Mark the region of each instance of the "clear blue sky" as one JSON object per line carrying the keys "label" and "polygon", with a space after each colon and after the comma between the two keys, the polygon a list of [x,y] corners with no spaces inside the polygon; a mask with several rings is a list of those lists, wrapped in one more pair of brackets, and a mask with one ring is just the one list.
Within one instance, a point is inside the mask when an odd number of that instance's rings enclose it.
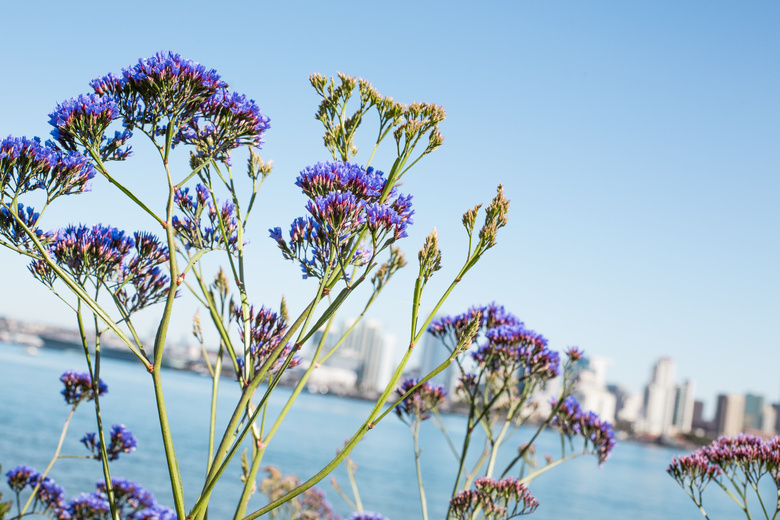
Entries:
{"label": "clear blue sky", "polygon": [[[780,31],[780,4],[766,0],[744,3],[711,1],[573,2],[523,1],[485,2],[316,2],[234,2],[223,7],[197,0],[185,3],[139,1],[129,5],[100,2],[13,2],[4,7],[2,32],[4,81],[0,103],[0,135],[48,135],[47,115],[59,101],[88,91],[88,80],[163,50],[173,50],[218,70],[232,88],[255,99],[272,121],[263,156],[276,162],[250,237],[255,258],[250,289],[266,304],[276,305],[283,291],[295,311],[314,285],[301,282],[297,268],[281,261],[265,229],[287,224],[303,211],[303,198],[292,183],[300,168],[327,157],[314,113],[318,101],[306,79],[312,71],[332,75],[339,71],[369,79],[380,92],[403,102],[428,101],[446,106],[445,143],[406,179],[404,190],[415,195],[416,222],[404,247],[411,260],[434,225],[442,238],[445,268],[428,288],[428,308],[451,277],[466,252],[460,215],[474,204],[488,201],[501,181],[512,204],[509,224],[481,266],[460,285],[445,310],[457,314],[473,303],[502,302],[559,349],[576,344],[590,354],[614,358],[608,378],[640,391],[657,356],[670,355],[678,362],[678,378],[696,379],[699,397],[711,401],[717,392],[759,392],[780,400],[780,302],[780,180]],[[6,296],[0,302],[0,315],[70,324],[70,315],[30,278],[21,259],[2,251]],[[116,206],[109,187],[98,184],[91,195],[76,198],[44,224],[52,228],[70,221],[98,222],[148,230],[151,223]],[[410,268],[372,313],[406,343],[413,274]],[[139,155],[124,174],[142,186],[159,180]],[[183,302],[174,338],[187,336],[194,306]]]}

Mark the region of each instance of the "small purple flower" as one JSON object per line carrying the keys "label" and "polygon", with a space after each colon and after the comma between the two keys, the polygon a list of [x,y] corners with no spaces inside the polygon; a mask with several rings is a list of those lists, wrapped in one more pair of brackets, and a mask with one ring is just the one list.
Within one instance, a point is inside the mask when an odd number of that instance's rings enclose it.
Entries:
{"label": "small purple flower", "polygon": [[[443,386],[432,383],[429,380],[418,387],[394,408],[396,413],[403,421],[404,417],[410,421],[421,421],[430,418],[432,411],[442,404],[443,404],[446,398],[446,392]],[[396,389],[396,393],[399,397],[404,395],[412,388],[419,383],[419,379],[411,378],[403,382],[401,386]]]}
{"label": "small purple flower", "polygon": [[533,513],[538,507],[539,503],[537,499],[532,496],[524,484],[514,477],[509,477],[498,481],[487,477],[480,477],[474,482],[475,490],[466,490],[455,495],[450,501],[450,511],[456,519],[463,520],[472,518],[476,511],[481,511],[485,519],[500,520]]}
{"label": "small purple flower", "polygon": [[82,225],[76,226],[72,225],[58,231],[49,249],[51,256],[63,267],[68,269],[78,280],[85,281],[88,277],[93,276],[101,280],[115,276],[125,258],[130,252],[134,245],[133,239],[125,235],[124,231],[110,226],[97,225],[92,227]]}
{"label": "small purple flower", "polygon": [[[94,394],[92,380],[89,374],[85,372],[77,372],[73,370],[68,370],[61,375],[60,379],[63,383],[65,387],[62,392],[67,403],[76,407],[82,400],[94,400]],[[107,393],[107,385],[100,379],[98,379],[98,397]]]}
{"label": "small purple flower", "polygon": [[58,149],[49,141],[43,146],[39,138],[28,139],[25,137],[17,138],[10,136],[0,141],[0,191],[12,198],[33,190],[41,189],[45,191],[49,202],[60,196],[84,192],[90,189],[90,181],[96,174],[95,168],[87,157],[75,151],[65,152]]}
{"label": "small purple flower", "polygon": [[137,440],[130,430],[122,424],[113,424],[111,430],[110,439],[110,444],[108,450],[108,456],[109,460],[114,460],[118,459],[120,453],[129,453],[136,450],[137,444]]}
{"label": "small purple flower", "polygon": [[140,510],[127,517],[127,520],[178,520],[175,511],[165,506],[155,504],[154,506]]}
{"label": "small purple flower", "polygon": [[[110,438],[110,442],[107,451],[108,460],[118,460],[120,453],[129,453],[136,450],[137,444],[137,439],[128,428],[121,424],[114,424],[111,429]],[[97,433],[91,432],[87,432],[81,440],[81,441],[92,454],[93,458],[100,459],[100,454],[101,444]]]}
{"label": "small purple flower", "polygon": [[[235,205],[227,201],[218,210],[211,198],[208,188],[198,183],[195,196],[189,195],[189,188],[180,189],[176,192],[174,202],[184,214],[180,219],[177,215],[173,217],[173,225],[180,239],[187,249],[193,248],[202,249],[226,249],[232,252],[237,252],[239,222],[236,216]],[[208,225],[202,226],[204,211],[208,219]]]}
{"label": "small purple flower", "polygon": [[69,514],[69,518],[76,520],[107,520],[110,513],[110,507],[108,501],[98,493],[82,493],[72,499],[64,510]]}
{"label": "small purple flower", "polygon": [[56,106],[55,110],[49,114],[50,118],[49,122],[54,128],[50,134],[66,149],[72,151],[77,150],[77,146],[94,147],[100,144],[104,139],[104,134],[111,122],[120,116],[115,98],[111,95],[101,96],[97,94],[84,95],[64,101]]}
{"label": "small purple flower", "polygon": [[386,517],[378,513],[370,512],[353,512],[346,520],[388,520]]}
{"label": "small purple flower", "polygon": [[[227,86],[214,69],[208,70],[196,62],[184,58],[171,52],[160,52],[147,59],[141,59],[135,65],[122,69],[120,77],[110,74],[93,80],[90,84],[98,96],[111,96],[115,99],[120,112],[124,119],[125,126],[131,130],[133,126],[158,125],[162,118],[177,120],[181,124],[192,119],[196,114],[205,100]],[[149,133],[156,134],[159,128],[151,128]]]}
{"label": "small purple flower", "polygon": [[37,500],[44,505],[44,510],[52,512],[56,512],[62,509],[65,503],[65,493],[63,487],[58,484],[50,477],[40,478],[40,474],[31,478],[30,483],[31,488],[38,485]]}
{"label": "small purple flower", "polygon": [[[382,172],[345,162],[325,162],[309,166],[300,173],[296,183],[309,198],[306,208],[311,217],[296,219],[291,226],[289,243],[283,240],[280,228],[269,229],[270,237],[276,242],[285,258],[299,261],[304,278],[311,276],[319,278],[335,269],[364,265],[380,250],[406,235],[406,230],[412,222],[411,196],[397,195],[394,188],[389,190]],[[355,246],[356,238],[365,232],[370,236],[370,243],[360,245],[360,253],[356,254]]]}
{"label": "small purple flower", "polygon": [[227,162],[230,150],[242,145],[248,145],[259,149],[263,142],[262,135],[270,126],[268,117],[264,116],[255,102],[242,94],[229,92],[225,89],[221,89],[209,97],[199,108],[199,116],[206,120],[202,124],[198,118],[193,118],[179,133],[176,138],[176,143],[182,142],[194,145],[197,151],[195,155],[198,163],[212,158]]}
{"label": "small purple flower", "polygon": [[[248,322],[250,327],[249,332],[249,348],[255,372],[259,371],[269,357],[278,347],[287,330],[287,324],[278,314],[263,306],[257,309],[252,305],[249,310]],[[273,365],[269,368],[269,373],[274,373],[280,369],[284,361],[291,351],[292,345],[285,345]],[[234,314],[238,325],[239,336],[242,343],[244,342],[245,326],[241,307],[236,307]],[[300,364],[299,356],[294,356],[287,368],[292,368]],[[241,365],[243,369],[243,360],[239,360]]]}
{"label": "small purple flower", "polygon": [[[157,503],[153,494],[145,489],[139,483],[120,478],[112,478],[111,480],[115,498],[117,505],[123,512],[136,511],[149,508],[153,508]],[[107,495],[105,481],[97,482],[97,492],[107,499]]]}
{"label": "small purple flower", "polygon": [[20,465],[15,468],[7,472],[6,476],[8,480],[8,484],[11,489],[17,493],[21,491],[37,478],[39,478],[39,474],[35,468],[23,465]]}
{"label": "small purple flower", "polygon": [[[13,215],[10,209],[5,206],[0,205],[0,233],[15,245],[25,247],[29,249],[33,247],[32,241],[22,226]],[[36,227],[40,214],[31,207],[18,203],[16,214],[19,220],[29,229],[34,233],[36,237],[44,243],[48,242],[52,235],[50,232],[44,232]]]}
{"label": "small purple flower", "polygon": [[[601,419],[596,413],[583,411],[579,403],[572,395],[564,400],[550,425],[570,439],[575,436],[584,437],[586,450],[589,445],[601,466],[609,457],[616,444],[613,428],[611,424]],[[558,405],[557,399],[553,399],[551,403],[553,407]]]}

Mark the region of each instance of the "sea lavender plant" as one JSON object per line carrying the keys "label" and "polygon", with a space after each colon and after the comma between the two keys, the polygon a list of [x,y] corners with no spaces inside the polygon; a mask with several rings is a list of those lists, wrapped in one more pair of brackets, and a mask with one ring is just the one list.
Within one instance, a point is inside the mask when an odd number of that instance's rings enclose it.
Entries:
{"label": "sea lavender plant", "polygon": [[[667,473],[679,484],[694,503],[705,518],[709,518],[703,504],[703,493],[710,483],[714,483],[732,498],[748,519],[754,518],[758,514],[767,519],[776,519],[780,513],[780,446],[780,437],[765,439],[747,434],[740,434],[733,437],[724,436],[686,456],[674,457],[667,469]],[[762,495],[759,484],[765,476],[770,479],[774,487],[771,498]],[[755,497],[758,507],[753,502],[753,511],[750,505],[750,497]]]}
{"label": "sea lavender plant", "polygon": [[[457,364],[460,374],[457,396],[468,409],[468,424],[460,451],[455,447],[442,421],[438,422],[450,445],[459,465],[447,518],[491,518],[502,519],[533,512],[539,504],[527,492],[526,485],[540,474],[571,458],[588,453],[596,455],[600,464],[606,461],[615,445],[613,427],[591,412],[583,412],[571,395],[574,386],[573,368],[584,354],[577,347],[568,349],[563,364],[558,353],[549,349],[547,340],[541,335],[527,328],[521,320],[496,303],[473,308],[460,315],[440,317],[432,322],[428,329],[429,333],[443,343],[449,353],[440,369],[452,361]],[[559,459],[548,458],[546,467],[537,468],[533,456],[535,439],[547,427],[560,430],[562,438],[562,449]],[[498,450],[520,426],[529,425],[532,418],[536,425],[529,441],[520,445],[516,456],[498,473]],[[545,389],[550,381],[560,377],[562,381],[560,393],[543,413],[535,394]],[[472,470],[466,468],[466,457],[472,447],[474,431],[479,428],[486,433],[481,454]],[[467,231],[472,234],[474,219],[473,212],[467,212],[463,219]],[[574,437],[583,439],[583,450],[574,449]],[[518,478],[507,476],[519,462]],[[493,218],[500,218],[501,210],[492,210]],[[464,360],[464,352],[469,352],[470,364]],[[485,225],[490,229],[497,220],[492,220]],[[494,481],[496,473],[504,480]],[[509,507],[510,500],[515,500],[515,506]],[[564,440],[568,438],[569,450]],[[485,231],[483,238],[491,234]]]}
{"label": "sea lavender plant", "polygon": [[[244,482],[234,517],[249,520],[274,511],[298,497],[317,503],[311,488],[344,460],[363,436],[393,410],[386,406],[415,348],[448,295],[494,243],[499,229],[506,225],[509,204],[500,185],[495,198],[485,207],[485,224],[476,231],[477,205],[463,217],[469,240],[466,258],[427,316],[420,313],[425,286],[443,264],[436,231],[431,232],[418,255],[419,269],[412,296],[409,347],[366,419],[331,462],[252,512],[247,510],[265,451],[314,370],[343,344],[345,335],[327,353],[322,346],[340,307],[368,277],[372,282],[362,316],[406,261],[396,243],[405,238],[413,217],[411,196],[398,193],[399,181],[424,157],[443,144],[439,126],[445,116],[443,108],[429,103],[402,104],[381,94],[366,81],[339,73],[338,80],[314,74],[309,79],[321,101],[315,117],[325,125],[324,144],[332,158],[303,169],[296,183],[305,196],[304,215],[293,222],[288,241],[275,226],[269,233],[284,257],[297,263],[305,276],[315,280],[311,298],[291,316],[283,299],[278,312],[250,303],[246,230],[259,190],[272,168],[258,153],[270,124],[254,100],[231,90],[215,71],[172,52],[163,52],[91,81],[92,90],[58,103],[49,115],[54,142],[10,137],[0,143],[0,244],[30,259],[29,270],[73,311],[81,336],[89,378],[74,375],[67,398],[72,407],[86,399],[94,403],[97,433],[85,437],[85,443],[103,463],[104,491],[79,496],[57,510],[63,515],[119,519],[125,512],[124,484],[113,487],[109,462],[135,447],[134,437],[116,424],[107,443],[103,433],[99,375],[103,334],[113,334],[132,352],[151,377],[175,514],[148,507],[130,514],[134,518],[205,519],[212,491],[247,438],[253,441],[245,462]],[[217,402],[223,358],[233,366],[242,391],[220,437],[216,427],[216,406],[211,406],[205,474],[193,501],[187,504],[164,399],[162,366],[173,310],[181,293],[191,294],[204,309],[217,337],[217,361],[205,360],[212,377],[212,404]],[[51,232],[42,230],[47,208],[61,196],[84,193],[94,178],[108,184],[160,233],[160,237],[144,232],[132,234],[108,225],[64,225]],[[160,197],[143,197],[109,167],[112,161],[131,159],[133,139],[147,138],[160,157]],[[301,346],[319,329],[325,330],[283,409],[273,417],[268,409],[269,397],[287,370],[299,363]],[[357,159],[356,139],[365,115],[376,109],[378,132],[371,155]],[[143,341],[134,326],[137,313],[150,311],[158,303],[158,327],[152,341]],[[370,165],[378,148],[391,134],[395,152],[384,174]],[[234,171],[234,156],[247,148],[247,174],[244,180]],[[23,203],[35,189],[46,193],[42,207],[35,209]],[[214,264],[201,261],[211,253],[221,255],[227,267],[210,276]],[[468,347],[476,333],[476,324],[457,343],[457,354]],[[173,158],[189,151],[189,168],[177,169]],[[200,318],[193,324],[196,336],[206,347]],[[45,485],[46,469],[31,497]],[[545,357],[544,349],[525,354]]]}

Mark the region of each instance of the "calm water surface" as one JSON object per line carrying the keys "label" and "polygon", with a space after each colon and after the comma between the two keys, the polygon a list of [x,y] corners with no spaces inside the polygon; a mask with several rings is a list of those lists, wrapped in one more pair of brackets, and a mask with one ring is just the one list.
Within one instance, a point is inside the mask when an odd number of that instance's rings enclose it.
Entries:
{"label": "calm water surface", "polygon": [[[529,488],[542,504],[532,518],[539,520],[570,518],[621,520],[699,519],[703,517],[684,493],[664,471],[675,450],[626,442],[619,444],[610,460],[600,469],[594,457],[585,456],[555,468],[535,480]],[[5,374],[0,385],[0,461],[5,471],[23,463],[43,471],[54,451],[61,428],[69,410],[60,393],[63,384],[57,379],[66,368],[84,370],[83,358],[75,353],[42,351],[33,357],[20,347],[0,344],[0,362]],[[172,505],[149,375],[140,365],[105,359],[100,377],[109,385],[109,392],[102,400],[105,428],[117,422],[127,425],[139,439],[138,451],[124,455],[112,467],[112,475],[135,480],[154,492],[161,503]],[[328,396],[303,394],[272,442],[263,464],[277,465],[286,473],[308,478],[329,461],[370,412],[371,403]],[[371,431],[353,452],[364,509],[380,512],[392,520],[420,519],[411,432],[394,416],[390,416]],[[210,379],[195,374],[170,371],[165,373],[165,395],[183,477],[188,507],[192,506],[204,476],[207,445],[207,413],[210,397]],[[424,476],[431,520],[444,517],[457,464],[438,430],[430,423],[422,432]],[[63,458],[56,463],[50,475],[66,488],[68,496],[91,490],[103,476],[98,461]],[[229,468],[212,501],[211,519],[232,518],[233,506],[240,490],[238,465]],[[95,431],[94,414],[88,405],[82,405],[74,416],[62,454],[82,455],[86,451],[79,441],[85,431]],[[712,488],[707,509],[713,519],[738,517],[736,508]],[[223,379],[219,418],[224,424],[238,395],[238,387]],[[337,511],[345,516],[351,512],[326,479],[319,484]],[[444,419],[457,445],[465,429],[465,418],[451,415]],[[551,433],[538,440],[538,452],[555,454],[560,439]],[[280,388],[272,397],[271,410],[280,410],[290,390]],[[506,459],[529,435],[521,430],[507,449]],[[350,488],[344,470],[339,469],[334,474],[344,490]],[[256,496],[251,504],[258,508],[266,502]],[[4,479],[0,488],[7,498],[11,497]]]}

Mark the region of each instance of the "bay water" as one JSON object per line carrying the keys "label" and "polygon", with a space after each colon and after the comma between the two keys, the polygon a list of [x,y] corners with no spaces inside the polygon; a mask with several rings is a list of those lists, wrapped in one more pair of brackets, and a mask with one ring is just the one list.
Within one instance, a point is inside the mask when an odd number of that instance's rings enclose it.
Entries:
{"label": "bay water", "polygon": [[[541,505],[531,518],[542,520],[577,518],[607,520],[700,519],[701,513],[665,471],[671,457],[682,453],[669,448],[627,442],[619,443],[610,459],[600,469],[594,456],[583,456],[551,469],[528,486]],[[70,407],[63,401],[59,376],[67,369],[85,370],[84,358],[76,352],[40,350],[33,355],[22,346],[0,344],[0,365],[4,371],[0,384],[0,461],[4,472],[22,463],[43,471],[51,458]],[[112,476],[137,481],[155,494],[159,502],[171,506],[172,502],[150,377],[140,364],[107,359],[102,361],[101,376],[110,391],[101,400],[105,430],[115,423],[123,423],[138,437],[138,449],[112,464]],[[325,395],[303,393],[270,444],[262,465],[273,465],[304,480],[326,465],[365,419],[372,407],[370,402]],[[353,452],[360,495],[365,510],[380,512],[391,520],[421,519],[411,431],[392,414],[370,431]],[[193,373],[168,370],[164,373],[165,397],[183,479],[188,509],[192,506],[203,481],[206,464],[210,378]],[[457,467],[455,459],[440,431],[431,423],[421,427],[423,474],[431,520],[444,518]],[[49,474],[66,489],[67,497],[94,490],[103,473],[98,460],[60,458]],[[240,467],[236,462],[229,467],[211,500],[210,519],[231,519],[240,490]],[[90,403],[83,403],[75,414],[61,453],[65,455],[86,455],[86,450],[79,441],[86,431],[95,431],[95,417]],[[741,517],[736,505],[714,486],[707,490],[705,504],[711,519]],[[235,382],[222,379],[218,421],[223,429],[240,392]],[[345,517],[353,511],[335,492],[329,477],[318,484],[338,513]],[[457,447],[463,441],[465,417],[450,414],[443,419]],[[537,440],[537,453],[559,454],[560,437],[548,431]],[[508,462],[518,446],[529,439],[532,430],[522,429],[515,434],[502,455]],[[278,388],[271,397],[269,417],[274,417],[290,396],[290,389]],[[332,474],[343,490],[352,495],[346,472],[341,466]],[[6,501],[12,497],[4,476],[0,488]],[[254,496],[250,505],[255,510],[266,503],[262,496]]]}

